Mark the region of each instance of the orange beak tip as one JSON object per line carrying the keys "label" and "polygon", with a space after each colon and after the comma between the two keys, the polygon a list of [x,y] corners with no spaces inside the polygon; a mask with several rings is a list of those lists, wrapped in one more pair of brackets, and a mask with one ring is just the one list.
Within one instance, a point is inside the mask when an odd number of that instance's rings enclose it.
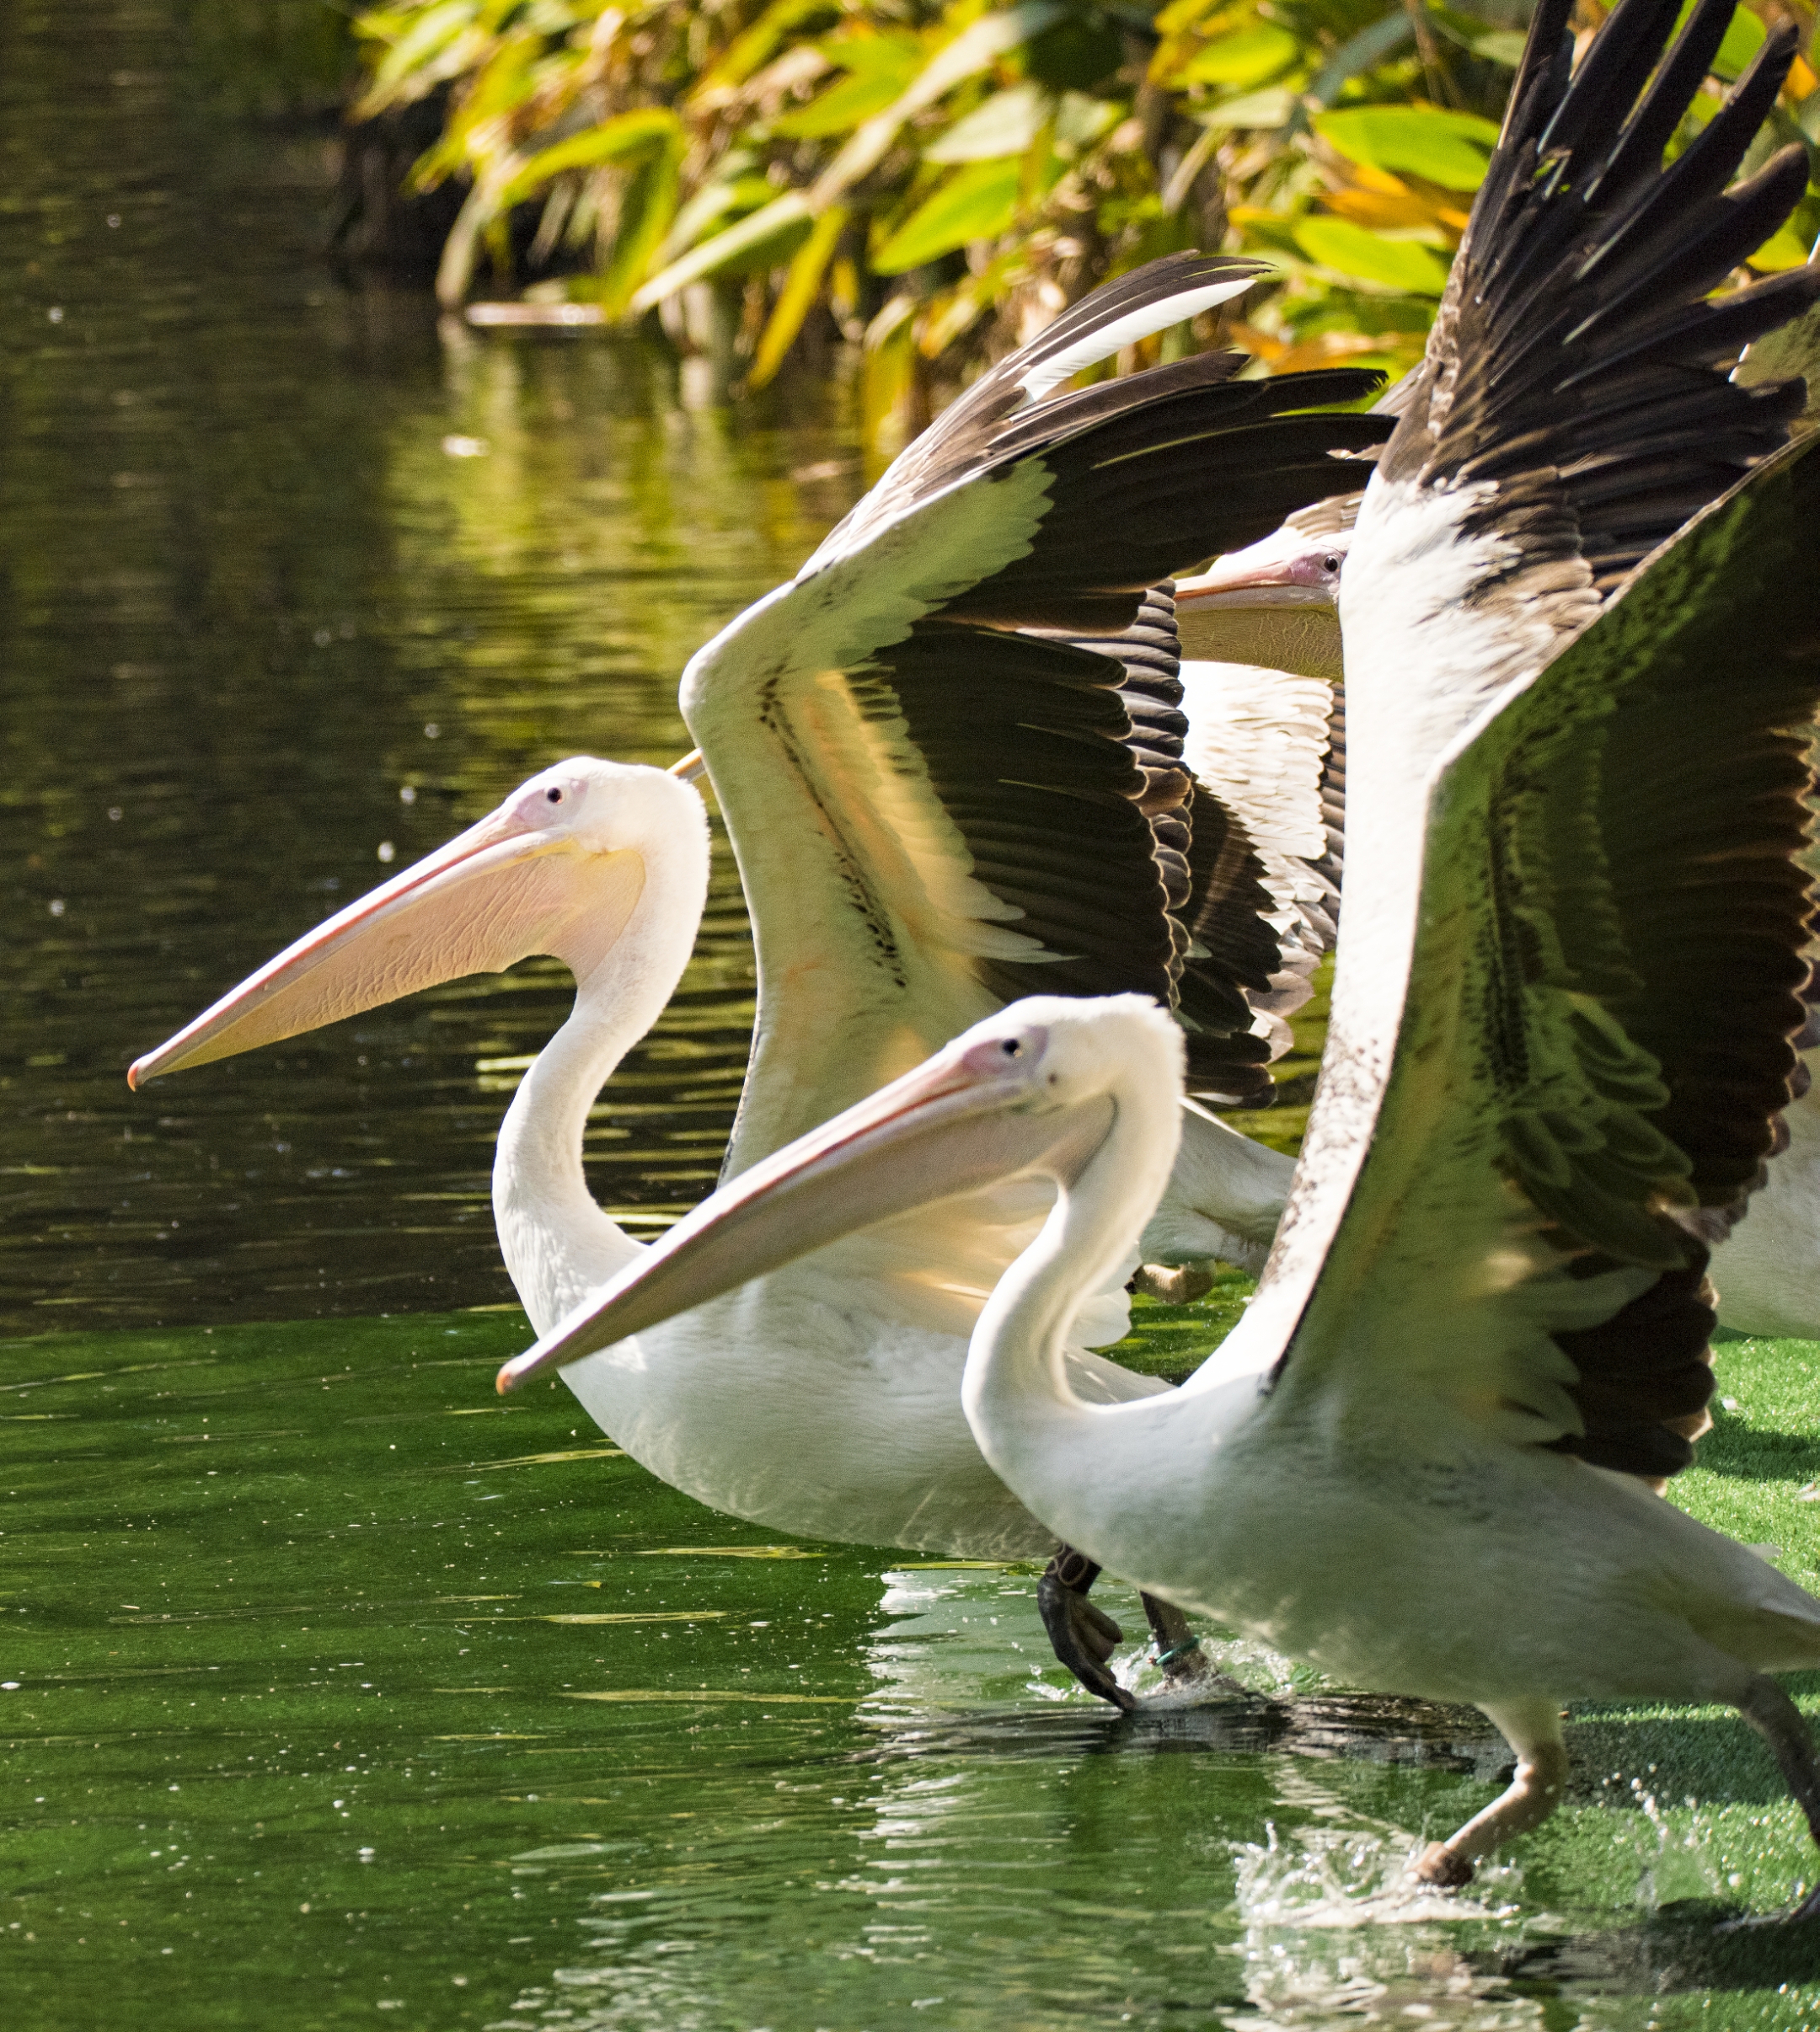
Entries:
{"label": "orange beak tip", "polygon": [[142,1060],[133,1063],[128,1069],[126,1074],[126,1082],[130,1090],[136,1092],[140,1083]]}

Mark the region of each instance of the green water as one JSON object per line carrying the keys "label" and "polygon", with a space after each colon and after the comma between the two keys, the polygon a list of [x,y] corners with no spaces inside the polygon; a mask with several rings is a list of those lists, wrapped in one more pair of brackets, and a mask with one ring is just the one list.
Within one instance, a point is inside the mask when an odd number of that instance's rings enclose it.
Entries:
{"label": "green water", "polygon": [[[1068,1689],[1043,1646],[1029,1572],[774,1542],[669,1492],[612,1450],[555,1387],[502,1406],[489,1392],[492,1366],[524,1333],[509,1314],[59,1336],[4,1349],[5,1586],[0,1599],[1,1992],[11,2026],[584,2029],[1332,2025],[1426,2021],[1478,2028],[1804,2024],[1820,1960],[1813,1931],[1714,1931],[1739,1910],[1773,1911],[1811,1860],[1769,1762],[1730,1718],[1590,1714],[1576,1725],[1576,1796],[1465,1907],[1357,1924],[1410,1852],[1487,1799],[1501,1751],[1469,1716],[1315,1695],[1120,1717]],[[1745,1478],[1742,1528],[1773,1521],[1751,1505],[1751,1416],[1737,1415],[1705,1479]],[[1225,1644],[1222,1660],[1263,1694],[1293,1692],[1277,1661]],[[1773,1423],[1776,1368],[1768,1357],[1730,1376]],[[1106,1598],[1137,1628],[1136,1602],[1115,1588]]]}
{"label": "green water", "polygon": [[[738,414],[701,407],[672,361],[631,343],[443,329],[419,297],[340,286],[317,258],[333,211],[323,132],[228,124],[217,76],[166,0],[12,0],[0,18],[0,2029],[489,2027],[543,2032],[857,2032],[870,2027],[1760,2026],[1810,2023],[1820,1948],[1800,1935],[1716,1924],[1778,1909],[1814,1859],[1765,1756],[1726,1715],[1578,1714],[1574,1797],[1468,1901],[1424,1908],[1389,1893],[1409,1849],[1491,1797],[1502,1752],[1472,1715],[1341,1698],[1248,1646],[1214,1640],[1250,1698],[1121,1718],[1078,1693],[1047,1660],[1030,1573],[823,1545],[779,1546],[652,1483],[550,1386],[501,1405],[490,1374],[527,1337],[492,1242],[485,1175],[505,1096],[567,1005],[561,971],[533,964],[131,1096],[124,1067],[284,943],[565,752],[669,761],[683,746],[674,682],[690,650],[800,560],[862,484],[842,389],[796,386]],[[684,992],[616,1081],[588,1139],[594,1190],[630,1225],[654,1233],[712,1183],[742,1067],[752,991],[749,944],[726,858]],[[1732,1345],[1721,1374],[1733,1399],[1684,1500],[1815,1580],[1816,1351]],[[1245,1287],[1229,1280],[1198,1308],[1147,1308],[1133,1361],[1180,1374],[1238,1313]]]}

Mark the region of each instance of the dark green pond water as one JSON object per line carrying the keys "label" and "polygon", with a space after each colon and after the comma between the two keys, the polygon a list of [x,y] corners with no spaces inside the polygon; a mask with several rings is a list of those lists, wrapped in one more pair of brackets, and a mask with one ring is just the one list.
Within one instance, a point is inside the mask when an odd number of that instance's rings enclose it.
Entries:
{"label": "dark green pond water", "polygon": [[[1776,1931],[1715,1932],[1725,1916],[1774,1911],[1813,1859],[1768,1762],[1726,1718],[1606,1714],[1576,1723],[1576,1795],[1468,1901],[1416,1906],[1389,1892],[1411,1846],[1489,1798],[1501,1753],[1473,1718],[1334,1698],[1241,1645],[1222,1652],[1256,1699],[1121,1719],[1073,1692],[1046,1660],[1030,1573],[824,1545],[777,1546],[652,1483],[549,1387],[500,1405],[490,1375],[526,1336],[493,1245],[485,1179],[505,1095],[567,1006],[560,970],[528,966],[130,1096],[124,1067],[278,947],[565,752],[668,761],[685,745],[673,696],[688,653],[806,555],[861,484],[841,390],[798,388],[740,414],[690,406],[672,362],[629,344],[442,330],[420,298],[340,287],[318,258],[331,212],[322,136],[235,126],[208,106],[174,6],[13,0],[0,12],[0,2026],[29,2032],[389,2025],[403,2032],[857,2032],[869,2027],[1791,2026],[1810,2023],[1820,1946]],[[712,1183],[744,1060],[750,949],[725,857],[684,992],[613,1086],[589,1142],[597,1192],[622,1218],[656,1230]],[[1755,1354],[1769,1452],[1749,1451],[1747,1409],[1723,1425],[1689,1500],[1748,1536],[1789,1535],[1763,1505],[1807,1478],[1817,1376]],[[1218,1308],[1152,1324],[1152,1351],[1180,1360],[1215,1332]]]}

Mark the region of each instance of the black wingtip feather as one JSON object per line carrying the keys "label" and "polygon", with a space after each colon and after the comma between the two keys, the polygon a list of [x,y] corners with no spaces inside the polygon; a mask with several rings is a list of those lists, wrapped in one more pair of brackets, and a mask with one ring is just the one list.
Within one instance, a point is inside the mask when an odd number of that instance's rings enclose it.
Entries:
{"label": "black wingtip feather", "polygon": [[[1582,569],[1600,587],[1610,585],[1694,511],[1786,440],[1786,408],[1757,406],[1724,376],[1742,347],[1820,299],[1820,270],[1799,269],[1715,298],[1736,266],[1776,230],[1807,187],[1806,152],[1794,147],[1728,190],[1786,72],[1795,45],[1786,31],[1772,32],[1716,116],[1671,166],[1660,160],[1732,17],[1728,0],[1702,0],[1663,57],[1677,10],[1671,0],[1624,0],[1596,35],[1576,72],[1564,78],[1555,48],[1567,17],[1560,6],[1539,10],[1518,84],[1519,97],[1480,193],[1413,396],[1378,467],[1386,479],[1431,486],[1495,479],[1497,490],[1469,524],[1521,532],[1527,572]],[[1594,473],[1581,462],[1586,425],[1597,416],[1602,441],[1619,447]],[[1626,500],[1623,437],[1635,447]]]}

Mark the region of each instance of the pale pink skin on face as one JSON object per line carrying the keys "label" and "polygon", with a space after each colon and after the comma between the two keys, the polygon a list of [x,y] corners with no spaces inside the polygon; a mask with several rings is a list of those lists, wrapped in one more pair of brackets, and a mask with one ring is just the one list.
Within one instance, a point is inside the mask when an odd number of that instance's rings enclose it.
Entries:
{"label": "pale pink skin on face", "polygon": [[1296,589],[1336,600],[1340,573],[1350,540],[1350,532],[1330,533],[1316,537],[1286,527],[1245,549],[1223,556],[1204,574],[1176,581],[1177,602],[1201,601],[1271,589]]}

